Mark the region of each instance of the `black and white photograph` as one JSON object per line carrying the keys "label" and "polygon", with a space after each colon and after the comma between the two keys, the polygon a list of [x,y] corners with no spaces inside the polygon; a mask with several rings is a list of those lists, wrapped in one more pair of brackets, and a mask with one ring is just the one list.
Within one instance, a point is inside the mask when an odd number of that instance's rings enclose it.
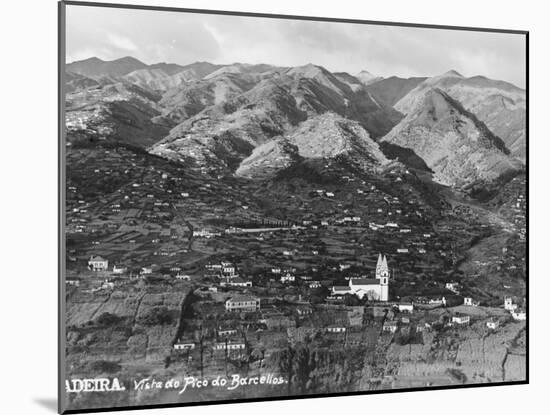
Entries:
{"label": "black and white photograph", "polygon": [[528,384],[528,31],[435,26],[322,18],[90,4],[69,1],[59,3],[60,19],[60,342],[59,405],[62,412],[322,397],[402,391],[425,391],[476,386]]}

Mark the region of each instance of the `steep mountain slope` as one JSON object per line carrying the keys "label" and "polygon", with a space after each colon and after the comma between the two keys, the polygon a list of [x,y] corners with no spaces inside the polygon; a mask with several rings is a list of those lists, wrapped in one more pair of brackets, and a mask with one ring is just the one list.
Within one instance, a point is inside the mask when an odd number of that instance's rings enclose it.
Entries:
{"label": "steep mountain slope", "polygon": [[451,70],[443,74],[425,79],[424,81],[420,83],[413,89],[399,100],[394,106],[396,109],[404,114],[408,114],[412,109],[416,108],[417,104],[424,99],[424,94],[434,88],[438,88],[446,92],[451,87],[461,83],[465,79],[461,74],[453,70]]}
{"label": "steep mountain slope", "polygon": [[355,92],[359,89],[363,87],[364,87],[364,85],[360,80],[346,72],[338,72],[332,74],[340,81],[346,84]]}
{"label": "steep mountain slope", "polygon": [[323,67],[311,64],[308,64],[303,66],[295,67],[289,69],[284,73],[295,80],[306,79],[316,81],[321,86],[331,90],[343,96],[352,92],[350,87],[346,83],[342,82],[335,76]]}
{"label": "steep mountain slope", "polygon": [[299,155],[305,158],[335,158],[339,156],[343,156],[360,163],[365,167],[376,167],[387,163],[388,161],[375,141],[370,137],[368,133],[358,122],[346,119],[332,112],[328,112],[306,120],[300,124],[297,129],[288,134],[288,140],[298,148]]}
{"label": "steep mountain slope", "polygon": [[98,58],[94,57],[88,59],[67,64],[66,67],[66,71],[77,73],[91,78],[112,77],[117,77],[122,76],[137,70],[146,68],[148,65],[130,56],[110,61],[105,61]]}
{"label": "steep mountain slope", "polygon": [[[69,141],[76,143],[84,139],[121,141],[148,149],[153,154],[213,171],[235,172],[252,177],[266,167],[265,177],[299,159],[344,158],[357,164],[364,157],[364,169],[387,161],[380,149],[389,157],[423,170],[432,171],[439,182],[453,186],[467,188],[488,183],[514,172],[520,167],[507,156],[508,148],[516,158],[524,156],[525,92],[510,84],[481,77],[465,78],[454,70],[434,78],[388,78],[370,83],[373,77],[365,71],[360,78],[343,72],[334,74],[320,66],[311,64],[291,68],[246,64],[216,65],[200,61],[186,66],[166,63],[146,65],[130,57],[108,62],[93,58],[66,66],[89,74],[69,72],[67,76],[67,112]],[[385,137],[380,147],[365,145]],[[508,140],[505,145],[498,137]]]}
{"label": "steep mountain slope", "polygon": [[[256,73],[221,73],[180,89],[177,97],[170,97],[176,104],[168,102],[169,94],[165,94],[160,104],[168,108],[162,116],[167,117],[174,115],[174,109],[180,111],[173,119],[185,119],[172,129],[168,137],[150,150],[156,154],[175,159],[195,157],[199,164],[212,164],[215,159],[212,155],[220,155],[222,168],[233,168],[243,159],[249,156],[253,149],[277,136],[286,134],[304,120],[329,112],[335,113],[342,117],[357,120],[369,133],[370,137],[379,137],[391,129],[401,118],[397,111],[380,105],[373,100],[367,92],[361,91],[354,93],[348,85],[342,82],[324,68],[313,65],[307,65],[300,67],[267,71],[269,76],[260,76]],[[216,95],[215,89],[221,81],[223,94]],[[231,90],[227,85],[238,86]]]}
{"label": "steep mountain slope", "polygon": [[335,113],[327,112],[304,121],[295,129],[283,137],[277,137],[255,148],[250,156],[243,160],[235,173],[240,176],[259,179],[275,176],[279,172],[299,163],[304,159],[331,160],[338,160],[352,164],[364,171],[374,171],[389,162],[381,151],[377,143],[372,140],[364,129],[358,122],[345,119]]}
{"label": "steep mountain slope", "polygon": [[466,78],[454,71],[450,71],[445,74],[425,80],[395,104],[395,108],[406,115],[415,106],[418,101],[423,99],[423,95],[432,88],[439,88],[458,101],[469,111],[475,114],[477,118],[484,122],[491,131],[503,140],[512,155],[524,162],[526,154],[526,100],[525,91],[511,84],[501,81],[496,81],[480,76]]}
{"label": "steep mountain slope", "polygon": [[161,113],[157,103],[161,97],[130,83],[119,82],[100,87],[84,90],[78,90],[66,95],[66,119],[67,141],[72,144],[102,140],[121,142],[134,146],[144,148],[158,141],[167,134],[168,129],[160,125],[155,124],[152,119]]}
{"label": "steep mountain slope", "polygon": [[[376,102],[370,94],[361,87],[354,91],[347,83],[343,82],[324,68],[316,65],[309,64],[301,67],[292,68],[285,73],[295,81],[290,83],[292,94],[295,98],[299,108],[310,116],[316,115],[329,111],[334,112],[344,117],[356,120],[366,129],[373,138],[383,136],[401,119],[401,115],[391,108]],[[281,75],[281,81],[285,83],[285,77]]]}
{"label": "steep mountain slope", "polygon": [[219,104],[231,100],[240,94],[249,90],[256,84],[257,79],[252,76],[228,73],[224,73],[216,76],[194,82],[182,83],[178,86],[166,91],[159,103],[164,109],[162,117],[176,124],[184,121],[197,114],[204,109],[210,106]]}
{"label": "steep mountain slope", "polygon": [[300,162],[301,158],[298,153],[298,148],[283,137],[278,137],[257,147],[253,150],[252,154],[241,162],[235,173],[237,176],[255,179],[264,179],[272,177],[280,171],[287,168],[296,162]]}
{"label": "steep mountain slope", "polygon": [[509,152],[503,142],[472,114],[467,111],[462,105],[440,89],[431,89],[424,93],[422,99],[416,102],[414,108],[410,109],[408,114],[382,141],[411,149],[424,160],[430,169],[434,171],[434,179],[440,183],[459,188],[469,189],[473,186],[489,184],[499,179],[515,173],[522,167],[508,156]]}
{"label": "steep mountain slope", "polygon": [[241,94],[232,99],[224,100],[205,109],[196,115],[184,121],[172,129],[167,137],[150,149],[152,153],[175,160],[194,159],[198,165],[213,168],[236,168],[241,160],[249,156],[254,148],[285,132],[307,118],[306,114],[298,109],[288,87],[280,86],[274,79],[266,79],[258,84],[252,89]]}
{"label": "steep mountain slope", "polygon": [[78,90],[82,90],[90,88],[99,86],[99,82],[95,80],[79,74],[71,72],[67,72],[65,75],[65,92],[70,93]]}
{"label": "steep mountain slope", "polygon": [[367,86],[366,88],[377,101],[386,105],[392,107],[402,98],[406,95],[419,84],[427,79],[421,77],[413,78],[401,78],[394,76],[375,82]]}

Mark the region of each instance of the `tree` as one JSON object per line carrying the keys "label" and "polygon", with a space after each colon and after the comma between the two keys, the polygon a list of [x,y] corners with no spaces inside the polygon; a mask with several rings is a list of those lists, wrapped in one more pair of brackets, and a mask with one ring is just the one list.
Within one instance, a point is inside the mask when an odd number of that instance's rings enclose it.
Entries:
{"label": "tree", "polygon": [[154,307],[142,318],[142,323],[146,325],[168,325],[173,323],[174,317],[172,312],[168,308],[164,306]]}
{"label": "tree", "polygon": [[361,301],[356,295],[350,294],[346,294],[344,297],[344,304],[347,306],[359,306],[361,305]]}
{"label": "tree", "polygon": [[98,316],[96,320],[97,324],[104,326],[112,326],[118,323],[121,319],[120,317],[115,314],[109,313],[110,312],[105,312]]}

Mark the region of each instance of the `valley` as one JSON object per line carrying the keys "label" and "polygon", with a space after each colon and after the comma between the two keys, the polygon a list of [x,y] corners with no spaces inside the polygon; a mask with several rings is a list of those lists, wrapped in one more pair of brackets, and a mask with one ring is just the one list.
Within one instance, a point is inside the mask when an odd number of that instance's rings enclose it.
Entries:
{"label": "valley", "polygon": [[[366,72],[357,75],[334,73],[314,64],[291,68],[241,64],[146,65],[128,58],[121,62],[83,61],[66,65],[71,74],[66,103],[66,302],[67,378],[106,375],[119,377],[128,390],[109,394],[109,406],[182,402],[517,381],[525,380],[527,255],[527,182],[525,160],[526,137],[513,130],[505,134],[490,126],[500,118],[489,116],[484,103],[467,101],[473,88],[489,88],[484,80],[466,80],[452,72],[433,78],[380,79]],[[236,389],[134,390],[133,380],[233,377],[274,376],[285,382]],[[387,261],[390,298],[382,299],[374,292],[341,294],[337,287],[348,287],[353,280],[379,279],[382,254]],[[522,90],[491,81],[491,92],[514,100],[514,111],[521,114]],[[93,393],[68,396],[71,408],[91,408],[106,396]]]}

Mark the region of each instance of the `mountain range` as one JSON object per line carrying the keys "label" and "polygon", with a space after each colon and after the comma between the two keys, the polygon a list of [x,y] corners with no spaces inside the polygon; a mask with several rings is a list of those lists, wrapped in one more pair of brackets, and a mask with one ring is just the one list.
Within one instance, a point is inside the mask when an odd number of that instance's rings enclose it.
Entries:
{"label": "mountain range", "polygon": [[184,65],[161,63],[147,65],[131,56],[111,61],[93,58],[66,64],[67,126],[69,143],[84,140],[113,140],[144,148],[152,154],[197,168],[254,179],[266,179],[303,160],[345,158],[372,172],[394,159],[410,167],[429,171],[437,183],[465,190],[500,182],[523,170],[526,157],[526,104],[525,91],[509,83],[478,76],[467,78],[453,70],[438,76],[409,78],[375,76],[364,70],[357,74],[342,72],[332,73],[322,66],[311,64],[294,67],[238,63],[223,65],[201,62]]}

